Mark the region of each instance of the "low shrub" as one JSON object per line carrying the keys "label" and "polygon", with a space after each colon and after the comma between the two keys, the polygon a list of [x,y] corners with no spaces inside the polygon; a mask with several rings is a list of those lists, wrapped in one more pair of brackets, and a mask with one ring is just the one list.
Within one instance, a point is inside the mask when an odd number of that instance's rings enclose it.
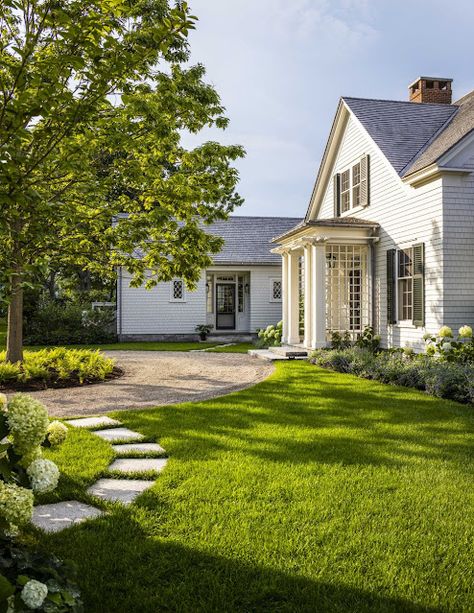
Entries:
{"label": "low shrub", "polygon": [[[65,565],[54,557],[31,551],[17,539],[20,529],[32,519],[34,494],[52,491],[57,487],[59,471],[55,463],[42,457],[42,447],[52,446],[51,434],[60,432],[57,425],[51,430],[46,409],[40,402],[25,394],[16,394],[9,402],[4,395],[0,395],[0,603],[0,611],[26,611],[31,609],[48,612],[81,610],[80,594],[74,584],[69,581]],[[65,439],[65,432],[61,428],[61,436],[53,444],[61,444]]]}
{"label": "low shrub", "polygon": [[270,325],[263,329],[258,330],[258,339],[256,344],[258,347],[262,347],[277,346],[281,345],[283,322],[281,321],[274,325]]}
{"label": "low shrub", "polygon": [[340,350],[343,349],[347,349],[354,346],[375,352],[379,349],[381,338],[380,336],[376,334],[372,326],[366,326],[358,338],[354,340],[351,332],[347,331],[343,332],[335,331],[331,331],[331,348]]}
{"label": "low shrub", "polygon": [[25,344],[32,345],[90,344],[112,342],[116,340],[115,327],[115,312],[111,309],[85,309],[82,304],[54,301],[48,301],[43,303],[25,319]]}
{"label": "low shrub", "polygon": [[115,361],[105,356],[98,350],[76,349],[59,347],[37,351],[24,351],[24,362],[12,364],[6,362],[6,351],[0,352],[0,387],[38,385],[47,386],[52,385],[79,384],[102,381],[114,373]]}
{"label": "low shrub", "polygon": [[348,349],[334,350],[321,349],[314,352],[311,357],[311,362],[319,366],[340,372],[353,374],[364,378],[376,380],[388,384],[414,388],[424,390],[431,395],[460,402],[474,402],[474,364],[459,364],[435,359],[423,354],[416,354],[403,351],[382,351],[376,354],[365,348],[353,347]]}
{"label": "low shrub", "polygon": [[474,363],[474,342],[473,331],[470,326],[465,325],[458,329],[457,337],[455,337],[451,328],[443,325],[435,336],[430,333],[425,334],[424,338],[426,345],[426,354],[443,361],[464,364],[470,364]]}

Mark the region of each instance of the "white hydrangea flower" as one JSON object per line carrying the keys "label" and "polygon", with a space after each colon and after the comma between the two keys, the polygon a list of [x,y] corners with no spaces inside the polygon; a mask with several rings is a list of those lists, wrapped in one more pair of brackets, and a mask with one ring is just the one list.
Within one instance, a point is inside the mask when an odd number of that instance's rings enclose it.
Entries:
{"label": "white hydrangea flower", "polygon": [[450,351],[452,348],[452,346],[450,342],[444,342],[442,345],[442,350],[446,352]]}
{"label": "white hydrangea flower", "polygon": [[50,423],[47,431],[48,439],[49,443],[53,446],[57,446],[63,443],[67,437],[68,431],[67,427],[61,422],[56,420]]}
{"label": "white hydrangea flower", "polygon": [[16,394],[8,404],[7,413],[8,426],[13,439],[13,444],[16,452],[21,455],[28,453],[32,448],[37,447],[44,441],[49,423],[48,415],[46,409],[43,404],[31,397],[25,394]]}
{"label": "white hydrangea flower", "polygon": [[473,334],[473,331],[471,327],[467,325],[465,325],[460,328],[459,329],[459,337],[462,338],[472,338]]}
{"label": "white hydrangea flower", "polygon": [[48,594],[48,588],[45,584],[34,579],[27,581],[21,592],[21,598],[27,607],[31,609],[39,609],[43,604]]}
{"label": "white hydrangea flower", "polygon": [[35,493],[45,493],[54,490],[57,486],[60,474],[58,468],[54,462],[44,459],[35,460],[28,468],[27,472],[32,488]]}
{"label": "white hydrangea flower", "polygon": [[14,530],[16,526],[20,526],[30,521],[32,515],[34,498],[33,493],[29,489],[21,487],[13,483],[9,484],[0,481],[0,517],[4,519]]}
{"label": "white hydrangea flower", "polygon": [[453,333],[451,328],[448,326],[442,326],[439,331],[438,334],[438,336],[442,338],[453,337]]}

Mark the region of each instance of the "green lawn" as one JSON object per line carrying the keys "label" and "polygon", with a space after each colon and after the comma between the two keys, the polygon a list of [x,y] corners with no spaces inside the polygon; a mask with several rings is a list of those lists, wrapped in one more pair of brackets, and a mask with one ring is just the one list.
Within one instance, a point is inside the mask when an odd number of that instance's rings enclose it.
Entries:
{"label": "green lawn", "polygon": [[[77,561],[88,613],[101,612],[333,612],[472,612],[474,608],[474,492],[474,422],[472,408],[404,389],[392,387],[320,369],[303,362],[277,364],[275,375],[255,387],[211,401],[116,414],[127,425],[162,443],[171,459],[155,486],[130,507],[110,506],[106,517],[84,526],[40,538],[60,555]],[[51,453],[63,472],[60,494],[87,500],[82,490],[107,468],[111,454],[104,443],[86,432],[73,431],[63,449]]]}

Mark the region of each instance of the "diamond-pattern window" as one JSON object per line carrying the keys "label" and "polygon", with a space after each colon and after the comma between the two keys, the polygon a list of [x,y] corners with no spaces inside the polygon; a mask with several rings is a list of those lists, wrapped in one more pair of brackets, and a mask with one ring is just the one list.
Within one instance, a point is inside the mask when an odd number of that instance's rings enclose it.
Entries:
{"label": "diamond-pattern window", "polygon": [[281,280],[273,280],[272,289],[272,300],[277,301],[283,300],[282,299],[282,284]]}
{"label": "diamond-pattern window", "polygon": [[182,280],[173,280],[171,286],[171,300],[174,301],[184,301],[184,284]]}

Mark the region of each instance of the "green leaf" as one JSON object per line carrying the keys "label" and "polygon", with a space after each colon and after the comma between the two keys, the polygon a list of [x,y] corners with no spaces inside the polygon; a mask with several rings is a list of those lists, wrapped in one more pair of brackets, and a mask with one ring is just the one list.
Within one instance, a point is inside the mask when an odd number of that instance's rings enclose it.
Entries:
{"label": "green leaf", "polygon": [[14,586],[10,582],[7,578],[0,574],[0,603],[7,600],[10,596],[14,594],[15,590]]}

